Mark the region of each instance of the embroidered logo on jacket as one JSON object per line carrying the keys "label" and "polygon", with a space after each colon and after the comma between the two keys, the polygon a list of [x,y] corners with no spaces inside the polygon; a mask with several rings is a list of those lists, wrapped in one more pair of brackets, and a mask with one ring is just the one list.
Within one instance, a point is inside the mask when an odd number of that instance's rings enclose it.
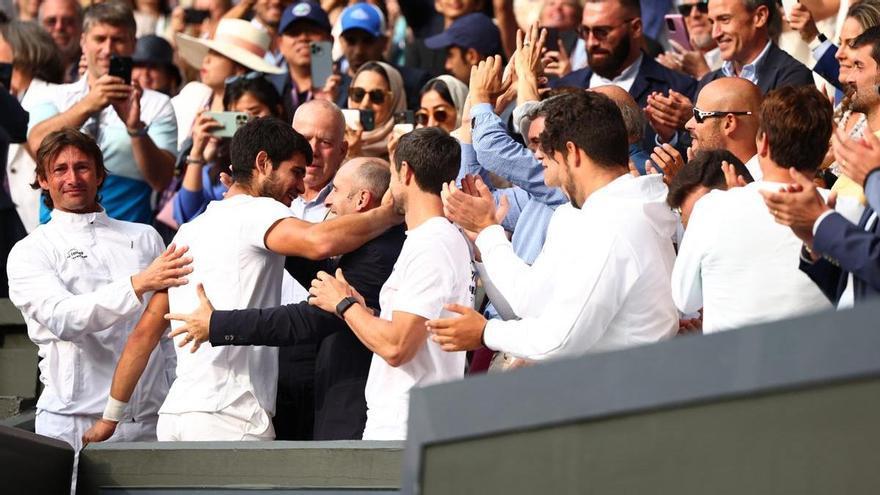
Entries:
{"label": "embroidered logo on jacket", "polygon": [[67,255],[66,254],[67,259],[86,259],[87,255],[82,251],[77,249],[72,249],[68,250]]}

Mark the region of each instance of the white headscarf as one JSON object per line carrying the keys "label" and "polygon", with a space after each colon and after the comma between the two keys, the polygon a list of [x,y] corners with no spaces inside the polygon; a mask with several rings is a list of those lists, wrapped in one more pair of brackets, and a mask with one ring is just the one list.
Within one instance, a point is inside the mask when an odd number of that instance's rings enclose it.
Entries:
{"label": "white headscarf", "polygon": [[452,99],[453,104],[456,110],[456,119],[455,128],[460,127],[464,107],[469,91],[469,87],[455,77],[448,75],[442,75],[432,79],[426,83],[425,87],[429,87],[436,81],[442,81],[446,86]]}

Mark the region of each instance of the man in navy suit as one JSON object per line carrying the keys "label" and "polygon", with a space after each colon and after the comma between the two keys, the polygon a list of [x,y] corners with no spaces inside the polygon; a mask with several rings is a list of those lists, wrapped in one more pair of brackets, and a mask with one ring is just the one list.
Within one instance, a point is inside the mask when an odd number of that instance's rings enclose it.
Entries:
{"label": "man in navy suit", "polygon": [[716,79],[723,77],[742,77],[756,84],[764,94],[778,87],[794,85],[807,85],[814,84],[812,73],[808,68],[780,49],[771,41],[768,30],[772,16],[779,15],[773,0],[709,0],[709,17],[713,25],[713,36],[719,47],[724,61],[721,68],[708,74],[700,80],[700,87]]}
{"label": "man in navy suit", "polygon": [[[589,67],[576,71],[556,81],[554,87],[568,86],[586,88],[612,84],[627,90],[641,108],[645,108],[652,93],[668,94],[671,89],[692,100],[695,96],[696,80],[662,66],[642,51],[644,40],[640,6],[638,0],[591,0],[584,6],[582,22],[579,32],[585,42]],[[644,150],[654,149],[656,131],[648,125],[642,143]],[[681,116],[688,115],[679,122],[681,129],[692,111],[688,108]]]}
{"label": "man in navy suit", "polygon": [[852,103],[852,110],[866,114],[869,126],[864,140],[855,141],[848,138],[844,132],[838,131],[833,140],[835,157],[845,174],[864,187],[868,203],[857,226],[848,221],[822,200],[809,178],[792,172],[796,183],[789,186],[788,192],[765,194],[765,201],[779,223],[789,226],[805,242],[801,257],[800,268],[811,277],[833,303],[838,304],[852,274],[853,294],[855,304],[880,293],[880,223],[877,212],[880,208],[880,158],[880,139],[871,133],[880,128],[880,98],[876,82],[880,76],[880,57],[874,57],[880,48],[880,27],[872,27],[852,41],[850,54],[854,69],[848,74],[845,82],[855,87]]}

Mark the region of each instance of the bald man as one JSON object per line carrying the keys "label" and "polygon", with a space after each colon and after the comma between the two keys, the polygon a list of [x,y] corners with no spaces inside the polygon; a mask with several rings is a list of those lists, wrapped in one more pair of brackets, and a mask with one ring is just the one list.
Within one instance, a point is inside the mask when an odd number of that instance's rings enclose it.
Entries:
{"label": "bald man", "polygon": [[757,155],[756,137],[759,126],[758,116],[763,96],[758,86],[743,78],[721,78],[708,83],[699,93],[694,110],[694,115],[685,125],[693,140],[691,147],[694,152],[703,150],[726,149],[742,161],[754,179],[759,181],[763,176]]}
{"label": "bald man", "polygon": [[[364,395],[372,354],[349,329],[343,320],[304,301],[271,309],[253,310],[214,311],[210,304],[203,303],[186,321],[192,329],[190,333],[197,342],[209,341],[213,346],[230,345],[254,345],[285,346],[294,357],[303,349],[316,355],[312,372],[308,376],[314,387],[313,433],[309,439],[320,440],[345,440],[360,439],[366,423],[366,403]],[[363,297],[368,307],[378,309],[380,289],[390,275],[405,239],[404,226],[397,226],[335,261],[311,262],[305,259],[293,258],[303,273],[298,278],[307,288],[319,269],[333,274],[337,268],[342,269],[346,279]],[[345,163],[338,171],[327,199],[327,206],[332,215],[343,216],[368,211],[380,205],[390,180],[390,164],[384,160],[373,158],[357,158]],[[276,431],[289,431],[292,425],[283,425],[281,421],[303,421],[303,414],[294,417],[276,414],[274,422]]]}
{"label": "bald man", "polygon": [[627,132],[629,145],[629,159],[642,175],[646,174],[646,162],[649,161],[649,156],[642,147],[641,142],[647,120],[645,115],[631,95],[620,87],[614,85],[598,86],[590,90],[609,97],[617,106],[621,112]]}
{"label": "bald man", "polygon": [[325,201],[330,193],[334,176],[345,158],[348,150],[348,144],[344,139],[345,121],[342,112],[334,103],[316,98],[303,104],[295,112],[292,124],[293,128],[308,140],[313,150],[313,162],[307,166],[304,181],[305,192],[291,202],[291,208],[295,216],[306,221],[317,222],[324,220],[329,212],[329,208],[325,205]]}

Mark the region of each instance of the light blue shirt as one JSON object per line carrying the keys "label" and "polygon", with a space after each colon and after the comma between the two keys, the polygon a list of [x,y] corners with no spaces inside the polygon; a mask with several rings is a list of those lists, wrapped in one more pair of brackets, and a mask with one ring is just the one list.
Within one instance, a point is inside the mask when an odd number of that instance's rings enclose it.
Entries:
{"label": "light blue shirt", "polygon": [[462,168],[459,175],[491,172],[513,183],[516,187],[495,193],[507,195],[511,205],[511,211],[505,221],[505,228],[513,228],[512,245],[515,253],[530,265],[541,251],[550,219],[557,206],[569,201],[560,189],[548,187],[544,182],[542,166],[532,153],[508,134],[502,120],[494,113],[491,104],[479,104],[472,108],[473,123],[473,145],[462,145]]}
{"label": "light blue shirt", "polygon": [[739,75],[737,75],[732,61],[725,60],[722,64],[722,73],[727,77],[739,77],[747,80],[757,85],[758,81],[757,66],[766,55],[770,47],[772,42],[769,41],[759,55],[751,62],[743,66],[743,67]]}
{"label": "light blue shirt", "polygon": [[[100,112],[89,118],[80,129],[94,138],[102,152],[108,175],[99,191],[102,205],[110,217],[115,219],[150,224],[153,218],[151,200],[152,188],[144,181],[133,154],[131,140],[127,133],[125,125],[119,117],[113,107],[108,105]],[[147,134],[157,147],[177,155],[177,123],[170,99],[165,95],[145,88],[141,98],[141,119],[147,126]],[[69,109],[89,93],[87,78],[83,77],[79,82],[56,86],[47,95],[47,100],[37,104],[30,113],[29,132],[37,124]],[[41,204],[40,222],[47,223],[50,217],[48,208]]]}

